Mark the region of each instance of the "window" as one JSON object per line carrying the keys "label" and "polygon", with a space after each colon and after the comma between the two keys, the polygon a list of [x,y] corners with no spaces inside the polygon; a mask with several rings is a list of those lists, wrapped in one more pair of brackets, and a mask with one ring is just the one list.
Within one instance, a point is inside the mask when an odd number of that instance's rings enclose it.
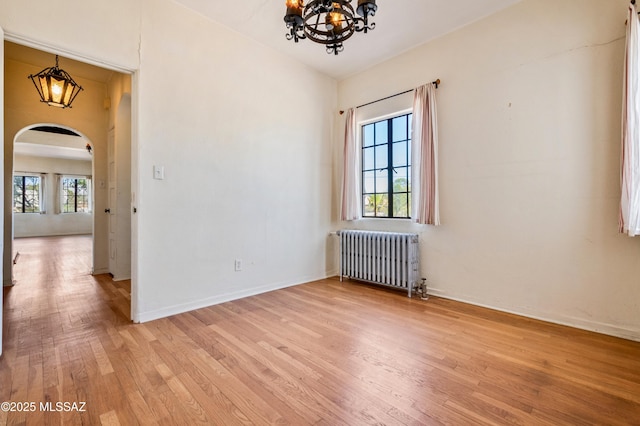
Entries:
{"label": "window", "polygon": [[412,113],[366,124],[361,127],[362,143],[362,175],[363,217],[411,218],[411,133]]}
{"label": "window", "polygon": [[86,178],[64,177],[62,179],[62,213],[83,212],[90,212],[90,199],[89,195],[90,179]]}
{"label": "window", "polygon": [[14,177],[13,194],[14,212],[19,213],[40,213],[40,200],[41,184],[39,176],[29,175],[15,175]]}

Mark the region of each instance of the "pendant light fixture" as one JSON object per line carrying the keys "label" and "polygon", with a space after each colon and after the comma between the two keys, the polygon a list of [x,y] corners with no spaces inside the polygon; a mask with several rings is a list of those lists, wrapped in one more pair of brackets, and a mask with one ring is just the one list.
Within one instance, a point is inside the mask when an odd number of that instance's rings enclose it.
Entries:
{"label": "pendant light fixture", "polygon": [[375,28],[375,23],[369,23],[368,18],[376,15],[377,7],[375,0],[357,0],[358,5],[355,11],[351,4],[353,0],[312,0],[305,6],[302,0],[286,0],[286,12],[284,20],[289,31],[286,38],[297,43],[300,39],[307,38],[314,42],[326,45],[327,53],[337,55],[344,50],[343,42],[348,39],[356,32],[367,32]]}
{"label": "pendant light fixture", "polygon": [[58,67],[58,55],[56,55],[56,66],[46,68],[34,75],[33,74],[28,76],[32,81],[37,90],[42,102],[46,103],[50,106],[65,108],[70,108],[72,103],[78,94],[83,88],[77,84],[69,74]]}

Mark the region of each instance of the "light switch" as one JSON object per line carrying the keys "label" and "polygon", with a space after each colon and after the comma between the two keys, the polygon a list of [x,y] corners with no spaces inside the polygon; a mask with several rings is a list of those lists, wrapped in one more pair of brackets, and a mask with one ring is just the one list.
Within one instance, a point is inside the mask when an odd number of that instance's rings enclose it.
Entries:
{"label": "light switch", "polygon": [[154,165],[153,168],[154,175],[154,179],[161,180],[165,179],[164,178],[164,166],[162,166]]}

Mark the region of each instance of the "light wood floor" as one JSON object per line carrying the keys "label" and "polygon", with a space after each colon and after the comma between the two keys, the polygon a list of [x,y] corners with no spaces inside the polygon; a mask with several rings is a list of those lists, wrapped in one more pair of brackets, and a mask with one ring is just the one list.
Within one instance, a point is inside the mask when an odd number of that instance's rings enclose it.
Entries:
{"label": "light wood floor", "polygon": [[128,282],[113,283],[108,276],[88,276],[90,239],[76,237],[16,240],[21,255],[16,266],[16,286],[5,291],[5,351],[0,363],[0,401],[27,402],[86,402],[85,412],[0,412],[0,424],[181,424],[402,425],[437,424],[616,425],[640,424],[640,344],[435,298],[423,302],[385,289],[331,279],[235,301],[144,324],[131,324],[128,319]]}

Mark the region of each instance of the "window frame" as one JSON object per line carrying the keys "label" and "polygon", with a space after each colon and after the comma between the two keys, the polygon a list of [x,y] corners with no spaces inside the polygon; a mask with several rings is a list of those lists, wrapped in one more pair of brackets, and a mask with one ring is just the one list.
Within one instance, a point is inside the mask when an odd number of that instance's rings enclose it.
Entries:
{"label": "window frame", "polygon": [[[12,185],[13,192],[12,197],[12,212],[22,214],[42,214],[42,200],[43,196],[42,191],[42,176],[38,174],[34,173],[24,172],[14,172],[13,176]],[[38,180],[37,187],[37,211],[25,211],[25,194],[26,178],[34,178]],[[22,179],[22,207],[21,211],[16,211],[16,193],[15,191],[16,183],[15,179],[19,177],[23,178]]]}
{"label": "window frame", "polygon": [[[92,211],[92,200],[91,191],[92,181],[91,176],[79,175],[62,175],[60,179],[60,214],[90,214]],[[78,180],[86,180],[86,195],[85,193],[87,207],[85,211],[78,211]],[[66,211],[68,204],[66,203],[67,197],[65,189],[65,180],[73,180],[75,183],[73,187],[73,205],[72,203],[73,210]]]}
{"label": "window frame", "polygon": [[[360,175],[361,218],[366,219],[378,219],[411,220],[411,180],[412,160],[411,156],[412,132],[411,126],[413,115],[412,109],[405,109],[396,112],[372,118],[358,123],[358,137],[360,145]],[[366,173],[374,171],[386,171],[387,175],[386,186],[386,192],[377,192],[377,182],[374,186],[374,192],[367,192]],[[365,168],[366,156],[365,149],[375,149],[386,145],[387,166],[378,169],[374,153],[373,168]],[[373,125],[375,130],[375,125],[386,121],[386,142],[377,144],[376,133],[372,136],[374,140],[373,144],[365,146],[365,127]],[[371,196],[386,195],[387,202],[386,215],[379,215],[374,207],[373,216],[366,211],[366,197]],[[394,179],[395,169],[402,169],[406,169],[406,191],[394,191]],[[394,195],[400,195],[406,193],[406,206],[407,216],[395,216],[394,207]],[[392,140],[394,132],[393,125],[394,120],[405,117],[406,135],[405,139]],[[394,147],[395,143],[406,143],[404,154],[406,161],[399,165],[394,160]],[[373,176],[374,181],[378,180]]]}

